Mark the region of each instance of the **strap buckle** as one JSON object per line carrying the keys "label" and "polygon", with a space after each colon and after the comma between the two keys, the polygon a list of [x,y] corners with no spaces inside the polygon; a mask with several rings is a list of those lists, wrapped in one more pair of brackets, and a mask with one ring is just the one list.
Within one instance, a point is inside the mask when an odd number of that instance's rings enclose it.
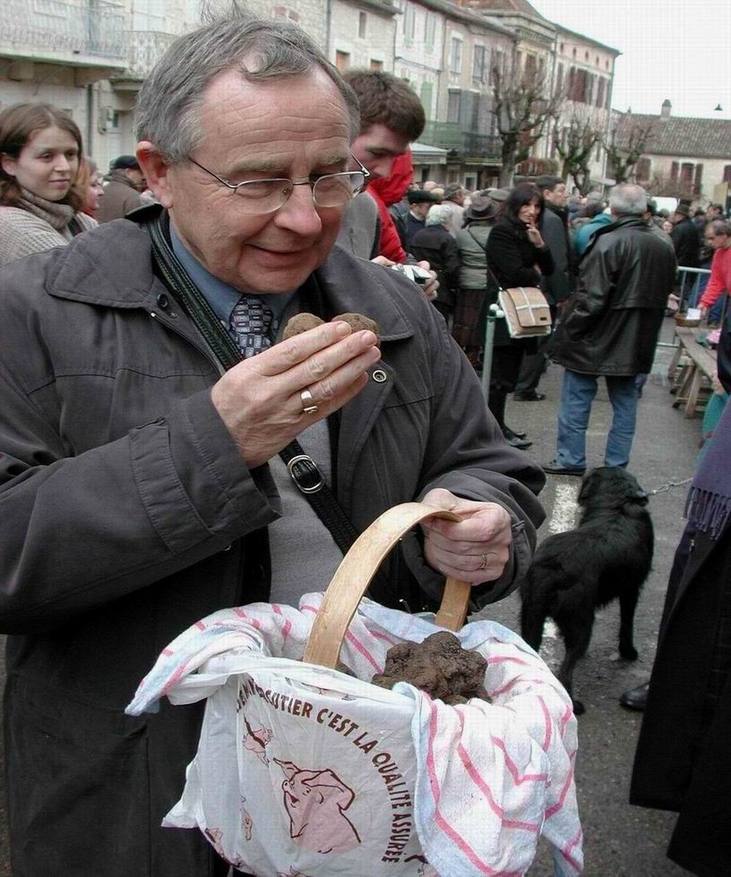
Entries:
{"label": "strap buckle", "polygon": [[287,462],[287,468],[292,479],[299,490],[304,494],[310,494],[318,492],[324,487],[324,480],[320,471],[312,457],[306,454],[301,454],[293,457]]}

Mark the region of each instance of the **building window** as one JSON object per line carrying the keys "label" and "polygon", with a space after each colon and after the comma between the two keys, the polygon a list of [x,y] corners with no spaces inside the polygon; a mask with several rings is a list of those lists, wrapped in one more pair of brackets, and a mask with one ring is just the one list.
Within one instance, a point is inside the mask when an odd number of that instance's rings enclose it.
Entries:
{"label": "building window", "polygon": [[421,83],[420,94],[420,99],[427,119],[431,119],[432,115],[433,84],[427,81]]}
{"label": "building window", "polygon": [[358,34],[359,38],[366,38],[367,34],[367,15],[364,11],[359,12],[358,29]]}
{"label": "building window", "polygon": [[695,165],[694,184],[694,194],[699,196],[702,192],[702,187],[703,165],[704,164],[700,163]]}
{"label": "building window", "polygon": [[727,165],[724,167],[723,178],[723,182],[731,183],[731,165]]}
{"label": "building window", "polygon": [[384,66],[382,60],[370,59],[369,66],[371,71],[382,71]]}
{"label": "building window", "polygon": [[561,90],[563,86],[563,64],[558,63],[557,67],[556,84],[555,91],[557,95],[561,93]]}
{"label": "building window", "polygon": [[487,50],[485,46],[477,45],[474,48],[472,78],[474,84],[482,84],[486,81],[487,61]]}
{"label": "building window", "polygon": [[462,70],[462,53],[463,43],[461,39],[454,36],[451,40],[449,64],[449,69],[451,73],[459,74]]}
{"label": "building window", "polygon": [[450,90],[448,94],[447,121],[453,123],[459,123],[460,119],[461,101],[461,91],[455,90]]}
{"label": "building window", "polygon": [[563,53],[564,51],[564,43],[560,43],[560,53]]}
{"label": "building window", "polygon": [[693,182],[694,165],[691,163],[682,163],[680,170],[680,183],[684,190],[690,192]]}
{"label": "building window", "polygon": [[425,28],[424,32],[425,36],[425,46],[429,49],[433,49],[435,44],[436,22],[436,17],[433,13],[427,12],[425,16]]}
{"label": "building window", "polygon": [[651,160],[646,157],[641,157],[636,164],[635,173],[636,180],[639,182],[648,182],[650,178],[651,168]]}
{"label": "building window", "polygon": [[598,77],[596,105],[598,108],[602,108],[604,104],[605,98],[605,94],[606,80],[602,77]]}
{"label": "building window", "polygon": [[495,83],[495,72],[502,74],[504,66],[504,52],[500,50],[496,50],[493,55],[493,61],[490,73],[490,83],[494,85]]}
{"label": "building window", "polygon": [[403,22],[403,31],[406,43],[409,44],[413,41],[415,34],[415,8],[409,4],[406,7]]}
{"label": "building window", "polygon": [[337,68],[340,72],[346,71],[350,66],[350,53],[336,50],[336,57],[335,64]]}
{"label": "building window", "polygon": [[673,161],[671,164],[670,178],[672,183],[677,183],[679,175],[679,164],[677,161]]}
{"label": "building window", "polygon": [[585,51],[585,61],[588,61],[589,59],[589,52],[587,51]]}
{"label": "building window", "polygon": [[572,51],[572,55],[574,59],[577,57],[577,50],[575,46]]}

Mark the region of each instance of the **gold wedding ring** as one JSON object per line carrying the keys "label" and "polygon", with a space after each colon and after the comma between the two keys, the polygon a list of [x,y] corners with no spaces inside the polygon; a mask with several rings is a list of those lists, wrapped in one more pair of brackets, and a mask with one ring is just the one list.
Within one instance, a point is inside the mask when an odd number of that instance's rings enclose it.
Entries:
{"label": "gold wedding ring", "polygon": [[484,553],[481,556],[481,560],[480,564],[478,568],[479,569],[481,570],[486,568],[488,564],[488,555]]}
{"label": "gold wedding ring", "polygon": [[319,411],[318,405],[314,401],[313,397],[309,389],[304,389],[300,394],[303,414],[313,414]]}

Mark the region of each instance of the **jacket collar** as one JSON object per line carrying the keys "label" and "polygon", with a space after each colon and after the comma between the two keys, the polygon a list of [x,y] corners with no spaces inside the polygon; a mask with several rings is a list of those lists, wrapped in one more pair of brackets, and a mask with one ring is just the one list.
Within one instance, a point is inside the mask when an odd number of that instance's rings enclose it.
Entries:
{"label": "jacket collar", "polygon": [[[157,296],[163,289],[162,284],[150,269],[152,257],[150,239],[144,227],[134,220],[122,219],[106,223],[76,238],[67,246],[56,251],[48,269],[46,289],[53,296],[102,306],[124,308],[153,308]],[[316,275],[324,293],[336,313],[360,312],[374,319],[379,325],[382,340],[389,341],[411,337],[414,333],[414,326],[400,303],[405,283],[411,283],[395,273],[349,254],[337,244]],[[145,219],[145,209],[136,212],[135,218]],[[414,285],[413,295],[421,295],[421,291]],[[394,291],[401,286],[401,296]]]}

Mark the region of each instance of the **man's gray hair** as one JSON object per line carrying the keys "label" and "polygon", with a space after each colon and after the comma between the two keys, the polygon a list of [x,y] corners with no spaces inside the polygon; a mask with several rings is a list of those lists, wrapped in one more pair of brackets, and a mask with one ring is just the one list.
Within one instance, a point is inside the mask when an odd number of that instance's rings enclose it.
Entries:
{"label": "man's gray hair", "polygon": [[625,215],[642,216],[648,211],[648,194],[643,188],[637,185],[628,183],[618,185],[612,188],[609,197],[609,205],[612,212],[618,215]]}
{"label": "man's gray hair", "polygon": [[235,8],[231,16],[213,21],[175,40],[155,66],[140,90],[136,110],[136,139],[151,141],[169,162],[183,161],[199,146],[203,138],[199,114],[205,90],[214,78],[227,70],[236,69],[245,81],[254,82],[302,75],[320,69],[330,78],[341,95],[350,117],[351,138],[356,138],[360,128],[360,115],[356,96],[308,35],[290,22],[258,18]]}
{"label": "man's gray hair", "polygon": [[441,225],[445,225],[450,221],[452,213],[450,206],[443,204],[436,204],[431,206],[427,214],[425,222],[426,226]]}
{"label": "man's gray hair", "polygon": [[706,228],[711,228],[714,235],[731,235],[731,222],[721,219],[716,219],[706,224]]}

